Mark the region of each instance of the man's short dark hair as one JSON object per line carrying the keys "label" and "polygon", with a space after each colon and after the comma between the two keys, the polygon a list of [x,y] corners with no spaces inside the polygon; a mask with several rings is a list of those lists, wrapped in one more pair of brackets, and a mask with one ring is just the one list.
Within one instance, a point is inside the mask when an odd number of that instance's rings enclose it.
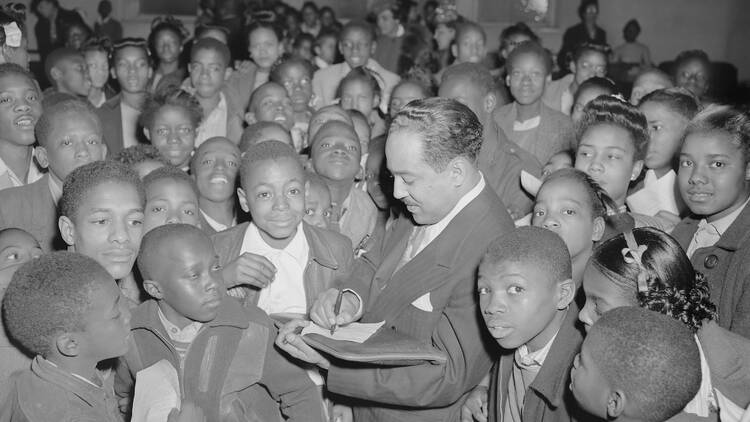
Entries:
{"label": "man's short dark hair", "polygon": [[404,130],[412,132],[421,136],[423,149],[423,160],[437,172],[442,172],[451,160],[457,157],[462,156],[475,163],[483,141],[483,128],[477,116],[466,106],[456,100],[436,97],[411,101],[398,112],[390,126],[389,133]]}

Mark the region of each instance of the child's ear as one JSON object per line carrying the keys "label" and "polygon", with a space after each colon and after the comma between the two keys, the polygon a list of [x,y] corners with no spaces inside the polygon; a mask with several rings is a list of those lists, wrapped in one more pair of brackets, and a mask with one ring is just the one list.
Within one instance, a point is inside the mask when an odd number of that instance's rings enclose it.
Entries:
{"label": "child's ear", "polygon": [[597,217],[594,219],[593,226],[592,236],[591,240],[595,242],[601,240],[605,230],[605,220],[601,217]]}
{"label": "child's ear", "polygon": [[72,221],[66,216],[60,216],[58,220],[58,226],[61,236],[68,246],[75,246],[75,227]]}
{"label": "child's ear", "polygon": [[150,279],[144,279],[143,282],[143,287],[146,292],[152,297],[159,300],[163,299],[163,293],[161,292],[161,288],[158,282]]}
{"label": "child's ear", "polygon": [[483,106],[485,110],[485,112],[489,113],[493,112],[497,105],[497,97],[495,93],[490,92],[484,97]]}
{"label": "child's ear", "polygon": [[458,53],[457,46],[455,43],[452,43],[451,48],[451,53],[455,59],[456,58],[458,57]]}
{"label": "child's ear", "polygon": [[62,355],[66,357],[75,357],[79,355],[79,347],[78,342],[74,334],[68,333],[63,333],[55,338],[55,345],[58,352]]}
{"label": "child's ear", "polygon": [[143,130],[145,136],[147,140],[151,141],[150,134],[150,133],[149,129],[144,127]]}
{"label": "child's ear", "polygon": [[[379,107],[381,100],[381,98],[379,94],[374,94],[373,96],[372,107],[373,109]],[[365,116],[368,117],[369,119],[369,116]]]}
{"label": "child's ear", "polygon": [[746,165],[745,176],[745,180],[750,180],[750,160]]}
{"label": "child's ear", "polygon": [[608,398],[607,409],[607,419],[612,420],[617,418],[623,414],[626,404],[626,397],[621,390],[617,390],[611,392]]}
{"label": "child's ear", "polygon": [[227,66],[225,70],[224,79],[224,81],[227,81],[229,79],[233,72],[233,70],[231,67]]}
{"label": "child's ear", "polygon": [[630,181],[635,181],[641,173],[643,168],[644,163],[643,160],[638,160],[634,162],[634,163]]}
{"label": "child's ear", "polygon": [[574,282],[572,279],[568,279],[558,283],[558,296],[557,309],[560,310],[566,309],[574,299],[576,294],[576,287]]}
{"label": "child's ear", "polygon": [[574,60],[571,60],[570,64],[569,62],[569,69],[572,74],[575,74],[576,72],[576,65]]}
{"label": "child's ear", "polygon": [[56,67],[52,67],[50,70],[50,75],[54,82],[62,78],[62,71]]}
{"label": "child's ear", "polygon": [[34,156],[39,165],[43,168],[48,168],[49,164],[46,148],[41,146],[38,146],[34,148]]}
{"label": "child's ear", "polygon": [[[117,80],[117,77],[116,72],[114,67],[113,66],[110,70],[110,75],[112,79]],[[188,66],[190,66],[189,64]]]}
{"label": "child's ear", "polygon": [[254,112],[248,112],[244,114],[244,119],[247,124],[247,125],[251,125],[257,122],[257,120]]}
{"label": "child's ear", "polygon": [[508,87],[510,87],[510,75],[508,75],[510,74],[506,75],[505,81],[505,85]]}
{"label": "child's ear", "polygon": [[240,205],[241,208],[244,212],[249,213],[249,207],[245,191],[241,188],[237,188],[237,192],[238,198]]}

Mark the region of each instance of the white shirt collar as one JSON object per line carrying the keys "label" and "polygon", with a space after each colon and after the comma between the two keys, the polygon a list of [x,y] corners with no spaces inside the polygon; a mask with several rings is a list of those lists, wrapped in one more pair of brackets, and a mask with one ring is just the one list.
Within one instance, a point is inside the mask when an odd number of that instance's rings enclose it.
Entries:
{"label": "white shirt collar", "polygon": [[521,364],[527,366],[536,366],[541,367],[544,363],[554,341],[556,339],[557,333],[548,342],[545,346],[533,352],[529,352],[526,344],[520,346],[517,350],[515,358]]}
{"label": "white shirt collar", "polygon": [[731,225],[737,218],[742,211],[743,211],[750,201],[750,196],[741,207],[739,207],[731,213],[713,222],[707,223],[713,226],[719,234],[721,237]]}
{"label": "white shirt collar", "polygon": [[480,173],[480,179],[474,187],[460,198],[449,213],[436,223],[424,227],[425,233],[424,239],[418,249],[413,255],[418,253],[431,243],[434,239],[438,237],[442,232],[450,223],[455,217],[461,211],[482,192],[486,185],[483,175]]}
{"label": "white shirt collar", "polygon": [[237,222],[236,217],[233,217],[232,221],[229,226],[223,224],[217,221],[210,216],[201,209],[199,210],[206,221],[215,231],[220,232],[228,229],[228,228],[236,226]]}
{"label": "white shirt collar", "polygon": [[194,321],[181,329],[166,318],[160,308],[157,308],[158,316],[171,340],[182,343],[192,343],[197,336],[203,324],[199,322]]}
{"label": "white shirt collar", "polygon": [[295,235],[287,246],[282,249],[278,249],[271,246],[263,239],[257,226],[251,221],[246,231],[242,247],[242,252],[248,252],[266,256],[282,253],[284,253],[292,257],[302,265],[306,265],[309,250],[303,230],[302,222],[299,223]]}
{"label": "white shirt collar", "polygon": [[[32,153],[32,159],[30,160],[26,183],[9,168],[2,158],[0,158],[0,177],[7,175],[10,185],[4,187],[0,186],[0,189],[10,187],[22,186],[26,184],[31,184],[45,175],[39,170],[34,161]],[[0,185],[3,183],[0,179]]]}
{"label": "white shirt collar", "polygon": [[513,121],[513,131],[525,131],[533,129],[539,126],[541,121],[541,116],[537,116],[524,121]]}

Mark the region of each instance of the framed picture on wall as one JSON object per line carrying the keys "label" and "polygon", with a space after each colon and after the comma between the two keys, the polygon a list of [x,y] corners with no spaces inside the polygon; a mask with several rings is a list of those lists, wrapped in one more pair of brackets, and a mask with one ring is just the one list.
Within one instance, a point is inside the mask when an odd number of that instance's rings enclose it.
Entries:
{"label": "framed picture on wall", "polygon": [[477,14],[480,22],[498,22],[513,23],[518,22],[535,23],[540,26],[549,27],[554,27],[556,23],[556,7],[559,0],[546,0],[548,10],[545,15],[540,17],[532,11],[527,10],[526,4],[533,0],[478,0],[477,9]]}

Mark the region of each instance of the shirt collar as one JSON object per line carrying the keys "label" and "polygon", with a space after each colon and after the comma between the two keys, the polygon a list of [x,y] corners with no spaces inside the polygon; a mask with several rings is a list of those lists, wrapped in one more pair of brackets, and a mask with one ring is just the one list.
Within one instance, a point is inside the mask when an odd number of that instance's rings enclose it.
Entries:
{"label": "shirt collar", "polygon": [[246,231],[242,249],[245,252],[255,253],[260,255],[267,256],[282,253],[286,253],[300,263],[300,265],[305,266],[307,261],[309,249],[304,235],[302,221],[298,224],[296,232],[294,236],[288,245],[282,249],[278,249],[271,246],[263,239],[257,226],[251,221]]}
{"label": "shirt collar", "polygon": [[40,179],[44,174],[40,172],[34,161],[32,153],[32,157],[29,164],[29,168],[27,176],[27,182],[25,183],[9,168],[2,158],[0,158],[0,174],[7,173],[10,180],[13,186],[22,186],[26,184],[30,184]]}
{"label": "shirt collar", "polygon": [[514,357],[517,363],[521,366],[535,368],[541,368],[546,358],[557,335],[557,332],[548,342],[544,347],[533,352],[529,352],[527,345],[523,345],[518,348]]}
{"label": "shirt collar", "polygon": [[223,231],[229,228],[237,225],[236,215],[233,218],[229,226],[223,224],[217,221],[211,217],[201,209],[199,210],[206,221],[212,228],[218,232]]}
{"label": "shirt collar", "polygon": [[480,171],[480,180],[474,187],[460,198],[450,212],[438,222],[434,224],[425,227],[426,232],[423,245],[427,245],[439,235],[444,230],[460,211],[461,211],[472,201],[479,196],[479,195],[485,187],[486,183],[483,176]]}
{"label": "shirt collar", "polygon": [[182,329],[177,326],[167,319],[159,307],[157,307],[157,315],[169,337],[174,341],[185,343],[191,343],[197,336],[203,324],[197,321],[193,321]]}
{"label": "shirt collar", "polygon": [[708,224],[714,227],[720,236],[723,236],[726,231],[737,218],[739,215],[745,208],[750,200],[750,196],[744,203],[741,207],[739,207],[731,213],[713,222],[708,222],[704,219],[701,220],[701,223],[705,222],[705,224]]}

